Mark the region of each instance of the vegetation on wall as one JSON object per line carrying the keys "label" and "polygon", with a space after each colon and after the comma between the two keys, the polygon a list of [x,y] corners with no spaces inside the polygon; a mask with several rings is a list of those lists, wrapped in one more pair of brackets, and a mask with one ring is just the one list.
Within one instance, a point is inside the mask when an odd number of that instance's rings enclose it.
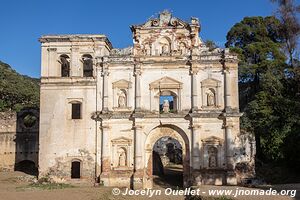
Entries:
{"label": "vegetation on wall", "polygon": [[31,77],[21,75],[14,70],[7,64],[0,61],[0,112],[5,111],[19,111],[23,108],[28,107],[34,107],[39,108],[39,79],[29,78]]}

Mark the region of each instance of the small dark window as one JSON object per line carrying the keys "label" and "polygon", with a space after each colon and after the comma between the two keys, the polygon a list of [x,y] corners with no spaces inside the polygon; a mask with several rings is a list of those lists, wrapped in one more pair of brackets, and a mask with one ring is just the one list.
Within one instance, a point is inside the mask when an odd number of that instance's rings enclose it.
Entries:
{"label": "small dark window", "polygon": [[83,76],[86,77],[93,77],[93,59],[91,55],[87,54],[86,54],[82,56],[83,64]]}
{"label": "small dark window", "polygon": [[80,177],[80,161],[74,161],[72,162],[71,171],[71,178],[74,179],[79,179]]}
{"label": "small dark window", "polygon": [[81,103],[72,103],[72,119],[81,119]]}

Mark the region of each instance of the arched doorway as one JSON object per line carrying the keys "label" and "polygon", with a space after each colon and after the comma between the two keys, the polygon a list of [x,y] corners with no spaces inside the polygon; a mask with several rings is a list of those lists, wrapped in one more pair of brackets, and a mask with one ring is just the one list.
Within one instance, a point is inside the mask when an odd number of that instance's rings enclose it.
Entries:
{"label": "arched doorway", "polygon": [[183,188],[183,172],[182,147],[178,140],[168,136],[164,136],[157,140],[153,148],[152,156],[152,160],[153,184],[159,187],[176,188]]}
{"label": "arched doorway", "polygon": [[143,187],[146,188],[152,188],[153,186],[153,152],[155,143],[161,138],[166,137],[172,138],[172,139],[176,140],[180,144],[182,151],[182,186],[186,188],[189,184],[189,180],[190,172],[189,174],[190,166],[190,159],[189,140],[187,136],[184,131],[180,128],[174,125],[168,124],[165,125],[161,125],[151,130],[147,137],[145,145],[145,171],[143,183]]}
{"label": "arched doorway", "polygon": [[80,179],[81,175],[81,162],[78,160],[74,160],[73,162],[72,160],[71,167],[71,178],[74,179]]}
{"label": "arched doorway", "polygon": [[20,171],[25,173],[31,175],[37,176],[38,172],[38,170],[34,162],[30,160],[25,160],[21,161],[15,164],[15,171]]}

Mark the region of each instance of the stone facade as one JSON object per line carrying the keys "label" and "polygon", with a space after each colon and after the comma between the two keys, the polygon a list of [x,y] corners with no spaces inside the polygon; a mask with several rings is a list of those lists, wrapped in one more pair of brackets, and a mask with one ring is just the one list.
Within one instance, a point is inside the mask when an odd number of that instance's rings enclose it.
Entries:
{"label": "stone facade", "polygon": [[[108,186],[119,186],[152,188],[152,147],[159,138],[167,136],[176,139],[182,146],[184,186],[204,184],[229,184],[234,185],[241,181],[236,171],[237,162],[253,166],[253,141],[247,140],[247,146],[242,141],[239,125],[238,78],[238,59],[227,50],[217,49],[210,51],[199,37],[200,27],[198,18],[192,18],[189,23],[172,16],[168,11],[164,11],[156,18],[150,19],[144,24],[131,26],[133,37],[133,46],[123,49],[115,49],[105,35],[47,35],[40,38],[42,46],[40,135],[39,170],[40,176],[48,175],[65,180],[70,180],[75,166],[74,162],[79,163],[80,178],[98,181]],[[168,98],[161,102],[164,97]]]}

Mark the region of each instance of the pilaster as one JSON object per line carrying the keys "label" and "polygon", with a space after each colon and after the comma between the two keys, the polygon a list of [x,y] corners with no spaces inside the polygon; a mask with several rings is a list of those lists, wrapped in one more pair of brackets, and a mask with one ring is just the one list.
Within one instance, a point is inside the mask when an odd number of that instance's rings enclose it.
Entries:
{"label": "pilaster", "polygon": [[57,48],[50,48],[46,49],[48,50],[48,76],[57,76],[55,77],[61,76],[61,70],[56,66],[58,66],[56,62],[57,62]]}
{"label": "pilaster", "polygon": [[109,173],[111,168],[110,151],[110,131],[111,127],[106,123],[103,123],[102,121],[101,128],[100,126],[102,136],[101,139],[101,170],[100,181],[102,181],[105,186],[109,186]]}
{"label": "pilaster", "polygon": [[200,136],[201,126],[197,124],[190,126],[192,133],[192,138],[191,136],[192,142],[192,148],[191,146],[192,152],[192,161],[191,165],[193,169],[200,169],[201,162],[200,159],[200,153],[202,146],[201,142],[200,141]]}
{"label": "pilaster", "polygon": [[192,97],[192,104],[191,102],[192,108],[192,112],[197,112],[198,110],[198,100],[197,102],[198,96],[198,88],[197,84],[198,80],[198,73],[199,69],[198,68],[195,64],[191,63],[191,70],[190,68],[191,79]]}
{"label": "pilaster", "polygon": [[107,113],[109,111],[108,106],[108,80],[109,72],[108,67],[109,69],[108,57],[103,57],[102,64],[102,74],[101,74],[103,78],[103,94],[102,111],[103,113]]}
{"label": "pilaster", "polygon": [[135,112],[137,112],[141,111],[141,66],[139,62],[136,62],[134,68],[135,84]]}
{"label": "pilaster", "polygon": [[80,77],[82,74],[82,69],[80,67],[79,58],[80,60],[79,55],[79,47],[77,46],[72,46],[71,49],[71,55],[70,72],[70,76],[75,77]]}
{"label": "pilaster", "polygon": [[133,185],[134,189],[142,188],[143,187],[144,167],[144,161],[143,157],[144,153],[143,154],[145,140],[145,136],[143,132],[143,126],[137,125],[136,125],[133,127],[134,131],[134,168],[133,181]]}

